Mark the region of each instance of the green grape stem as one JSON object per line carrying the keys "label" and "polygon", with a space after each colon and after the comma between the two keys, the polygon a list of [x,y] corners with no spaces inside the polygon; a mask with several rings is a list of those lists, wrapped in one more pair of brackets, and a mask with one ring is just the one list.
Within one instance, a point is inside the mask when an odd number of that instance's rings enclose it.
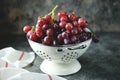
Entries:
{"label": "green grape stem", "polygon": [[32,26],[32,29],[30,30],[35,31],[35,26]]}
{"label": "green grape stem", "polygon": [[58,5],[56,5],[48,15],[52,15],[52,19],[55,19],[55,14],[58,7]]}
{"label": "green grape stem", "polygon": [[[49,14],[48,12],[48,15],[52,15],[52,19],[55,19],[55,14],[58,7],[58,5],[56,5],[52,10]],[[39,19],[43,17],[45,16],[38,16],[38,20]]]}

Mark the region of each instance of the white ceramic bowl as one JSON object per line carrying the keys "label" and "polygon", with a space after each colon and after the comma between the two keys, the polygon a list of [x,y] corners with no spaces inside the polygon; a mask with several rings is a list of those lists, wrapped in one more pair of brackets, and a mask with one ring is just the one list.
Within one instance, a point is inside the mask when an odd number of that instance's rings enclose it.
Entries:
{"label": "white ceramic bowl", "polygon": [[84,53],[85,53],[85,52],[88,48],[89,47],[92,40],[91,38],[85,41],[80,43],[67,45],[55,46],[49,46],[35,42],[29,39],[28,40],[29,43],[34,52],[39,56],[44,59],[44,60],[40,66],[40,69],[44,72],[49,74],[60,75],[66,75],[75,73],[80,70],[81,66],[77,59],[78,58]]}

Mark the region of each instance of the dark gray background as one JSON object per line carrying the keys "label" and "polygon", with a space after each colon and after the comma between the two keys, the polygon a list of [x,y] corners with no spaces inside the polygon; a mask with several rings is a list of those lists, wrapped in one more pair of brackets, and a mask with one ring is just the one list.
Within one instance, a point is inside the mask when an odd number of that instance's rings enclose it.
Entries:
{"label": "dark gray background", "polygon": [[58,11],[63,10],[70,12],[74,11],[76,14],[77,15],[82,16],[80,17],[85,17],[89,23],[89,26],[93,31],[98,32],[120,32],[120,25],[119,27],[120,21],[120,0],[0,0],[0,34],[12,33],[13,34],[23,34],[22,30],[23,26],[27,25],[27,24],[31,25],[35,25],[37,18],[40,15],[46,14],[50,12],[55,5],[59,5],[59,7]]}

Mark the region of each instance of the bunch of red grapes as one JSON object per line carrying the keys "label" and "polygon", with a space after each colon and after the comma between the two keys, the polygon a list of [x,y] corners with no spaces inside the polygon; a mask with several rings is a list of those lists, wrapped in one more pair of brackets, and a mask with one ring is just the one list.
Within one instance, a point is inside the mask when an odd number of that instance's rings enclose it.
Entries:
{"label": "bunch of red grapes", "polygon": [[37,23],[35,27],[32,27],[28,25],[23,28],[23,30],[26,34],[27,32],[27,36],[30,40],[40,43],[53,46],[59,45],[63,45],[74,44],[82,42],[87,40],[91,38],[92,37],[92,33],[90,32],[85,31],[85,28],[87,28],[88,24],[86,20],[84,18],[77,16],[73,13],[68,13],[64,11],[59,11],[57,15],[57,19],[53,19],[51,15],[48,14],[38,19]]}

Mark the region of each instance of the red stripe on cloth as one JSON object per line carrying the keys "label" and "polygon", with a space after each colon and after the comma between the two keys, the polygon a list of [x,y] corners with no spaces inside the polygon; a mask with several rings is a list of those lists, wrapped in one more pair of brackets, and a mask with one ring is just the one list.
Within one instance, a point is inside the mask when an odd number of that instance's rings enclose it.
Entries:
{"label": "red stripe on cloth", "polygon": [[22,60],[23,56],[24,56],[24,52],[22,52],[19,58],[19,61]]}
{"label": "red stripe on cloth", "polygon": [[8,66],[8,62],[6,62],[5,65],[6,69]]}
{"label": "red stripe on cloth", "polygon": [[48,74],[49,80],[53,80],[51,75]]}

